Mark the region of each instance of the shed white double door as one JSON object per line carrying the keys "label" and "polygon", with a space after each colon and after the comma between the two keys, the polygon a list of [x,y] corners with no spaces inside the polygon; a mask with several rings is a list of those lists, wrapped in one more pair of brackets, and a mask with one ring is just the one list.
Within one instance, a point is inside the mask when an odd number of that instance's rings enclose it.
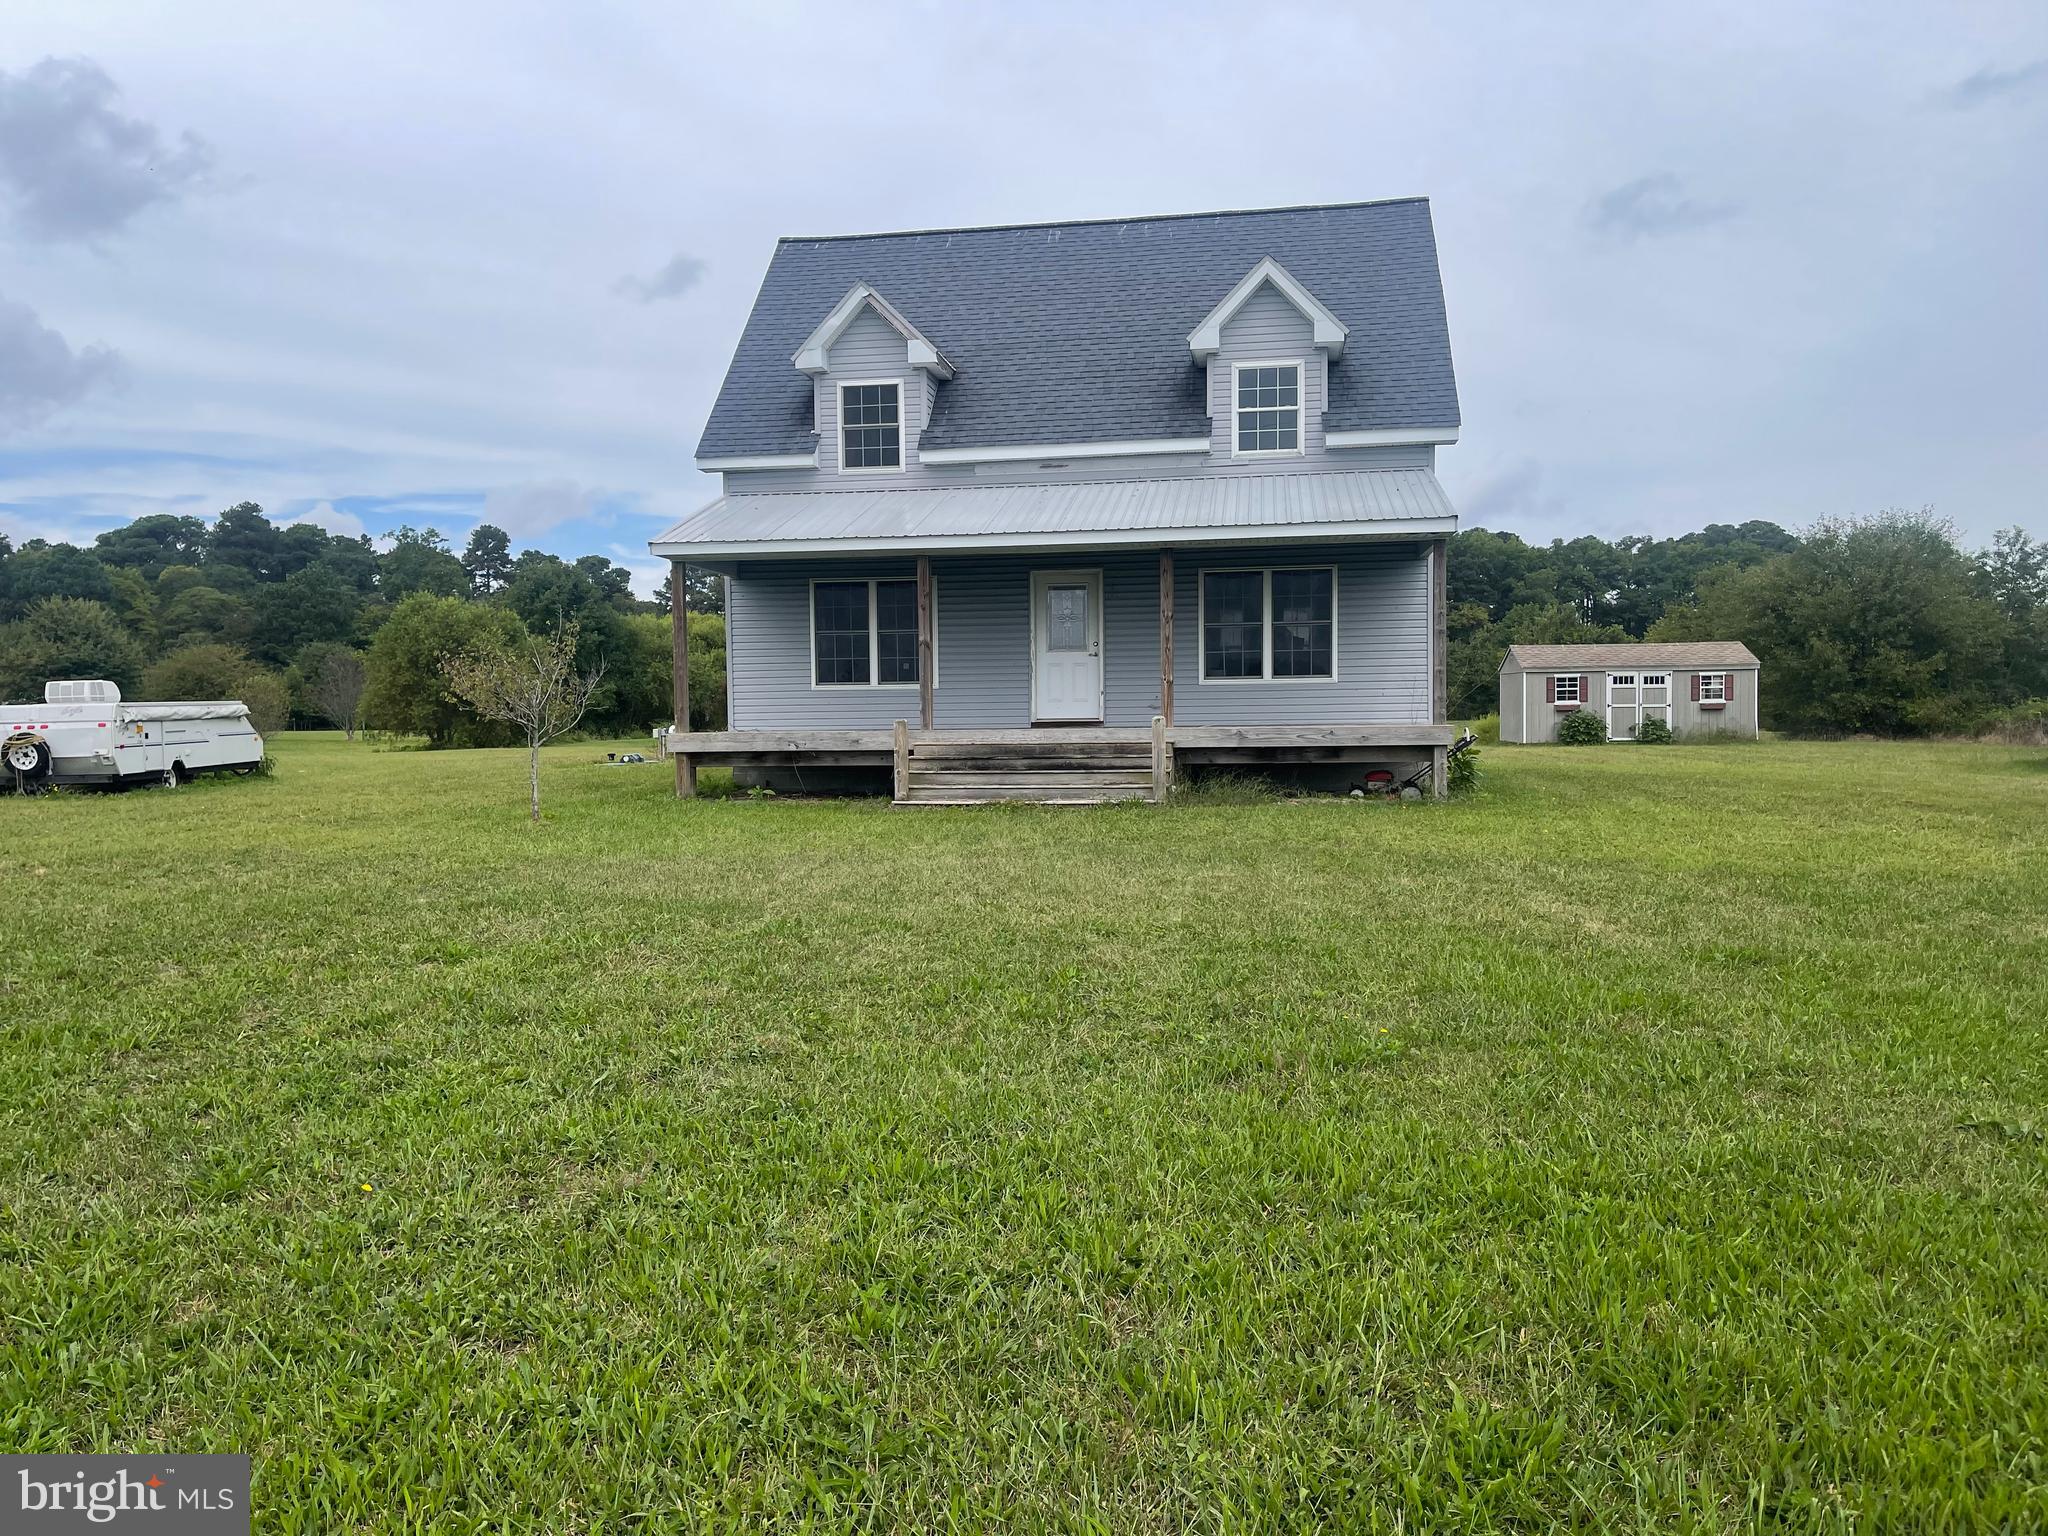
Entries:
{"label": "shed white double door", "polygon": [[1640,721],[1647,718],[1661,719],[1668,727],[1670,722],[1671,702],[1670,674],[1666,673],[1613,673],[1608,680],[1607,727],[1609,741],[1632,740]]}

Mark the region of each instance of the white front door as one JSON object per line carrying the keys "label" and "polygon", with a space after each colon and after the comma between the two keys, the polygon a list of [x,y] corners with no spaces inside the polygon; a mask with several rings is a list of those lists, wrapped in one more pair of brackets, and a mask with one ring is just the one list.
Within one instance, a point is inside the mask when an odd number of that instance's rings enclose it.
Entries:
{"label": "white front door", "polygon": [[1616,673],[1609,676],[1607,715],[1609,740],[1614,741],[1632,739],[1637,722],[1638,714],[1638,680],[1635,674]]}
{"label": "white front door", "polygon": [[1100,570],[1041,570],[1032,574],[1033,720],[1038,721],[1099,721],[1102,717],[1102,574]]}
{"label": "white front door", "polygon": [[1639,680],[1639,712],[1641,720],[1658,719],[1668,726],[1670,722],[1671,695],[1669,674],[1641,674]]}

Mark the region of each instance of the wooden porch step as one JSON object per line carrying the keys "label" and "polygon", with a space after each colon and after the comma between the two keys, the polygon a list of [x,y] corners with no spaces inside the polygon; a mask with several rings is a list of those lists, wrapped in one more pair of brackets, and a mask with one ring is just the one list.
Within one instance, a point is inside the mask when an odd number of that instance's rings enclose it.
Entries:
{"label": "wooden porch step", "polygon": [[909,775],[911,787],[984,786],[1023,784],[1056,788],[1149,788],[1151,781],[1149,765],[1141,769],[1087,770],[1048,770],[983,767],[950,769],[923,769],[913,760]]}
{"label": "wooden porch step", "polygon": [[[940,740],[912,740],[907,725],[899,723],[895,733],[897,805],[967,805],[1016,800],[1044,804],[1096,804],[1114,800],[1157,799],[1165,774],[1155,779],[1154,737],[1123,735],[1108,740],[1064,733],[1049,739],[1021,739],[1018,732],[991,732],[987,739],[955,736]],[[1158,738],[1161,770],[1170,770],[1170,753],[1161,734]]]}
{"label": "wooden porch step", "polygon": [[923,789],[913,786],[907,798],[892,803],[901,806],[944,805],[977,805],[999,803],[1028,803],[1058,805],[1090,805],[1149,798],[1149,786],[1104,787],[1100,788],[1056,787],[1027,784],[984,786],[936,786]]}

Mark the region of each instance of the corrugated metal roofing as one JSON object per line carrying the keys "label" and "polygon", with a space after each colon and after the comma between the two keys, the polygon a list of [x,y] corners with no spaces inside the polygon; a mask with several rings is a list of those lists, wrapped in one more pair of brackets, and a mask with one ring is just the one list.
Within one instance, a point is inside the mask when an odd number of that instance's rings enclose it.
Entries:
{"label": "corrugated metal roofing", "polygon": [[1433,474],[1424,469],[1144,479],[1095,482],[740,494],[722,497],[649,543],[656,554],[812,541],[831,545],[1066,536],[1083,543],[1089,535],[1239,530],[1252,534],[1284,527],[1290,536],[1305,536],[1332,525],[1451,521],[1456,514]]}
{"label": "corrugated metal roofing", "polygon": [[1738,641],[1696,641],[1663,643],[1641,642],[1581,645],[1549,644],[1510,645],[1506,665],[1523,669],[1637,667],[1758,667],[1758,658]]}
{"label": "corrugated metal roofing", "polygon": [[1263,256],[1274,258],[1350,328],[1344,355],[1330,368],[1325,427],[1331,430],[1453,427],[1460,419],[1433,228],[1426,198],[1382,202],[1058,224],[783,240],[776,249],[696,452],[701,457],[808,452],[814,447],[811,380],[792,367],[792,354],[857,281],[867,281],[936,345],[959,372],[940,386],[920,443],[935,448],[1207,436],[1210,429],[1200,370],[1191,360],[1186,337]]}

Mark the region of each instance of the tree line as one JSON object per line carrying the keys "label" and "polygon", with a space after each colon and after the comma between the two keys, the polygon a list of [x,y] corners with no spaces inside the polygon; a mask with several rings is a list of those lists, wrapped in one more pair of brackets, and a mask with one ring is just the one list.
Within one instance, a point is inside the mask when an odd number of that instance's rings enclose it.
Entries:
{"label": "tree line", "polygon": [[[510,725],[487,720],[452,696],[441,668],[446,656],[573,632],[579,671],[603,673],[584,718],[589,730],[639,735],[671,715],[671,629],[666,592],[652,602],[634,597],[628,570],[597,554],[572,561],[531,549],[514,554],[508,534],[491,524],[478,525],[459,554],[432,528],[399,527],[378,543],[300,523],[278,525],[246,501],[212,519],[162,513],[100,534],[89,548],[31,538],[17,548],[0,535],[0,699],[35,700],[52,677],[109,677],[130,697],[244,699],[261,729],[331,725],[424,736],[437,746],[497,745],[515,738]],[[721,581],[693,571],[689,628],[695,723],[704,729],[722,726],[724,647]]]}
{"label": "tree line", "polygon": [[[635,598],[626,569],[597,554],[570,561],[529,549],[515,555],[503,529],[480,524],[459,554],[433,529],[398,528],[378,545],[304,524],[274,525],[254,503],[240,503],[215,519],[155,514],[101,534],[90,547],[0,538],[0,699],[37,699],[48,677],[109,677],[136,697],[243,697],[264,728],[329,724],[424,736],[439,746],[502,744],[513,736],[451,695],[441,666],[448,656],[574,631],[578,672],[603,672],[583,720],[591,731],[637,736],[671,716],[669,602]],[[1972,552],[1932,513],[1895,511],[1793,533],[1769,521],[1717,524],[1678,537],[1556,540],[1544,546],[1478,527],[1452,537],[1448,565],[1448,670],[1452,718],[1471,719],[1494,710],[1498,669],[1508,643],[1739,639],[1763,661],[1763,725],[1797,733],[1953,734],[1974,732],[2014,712],[2048,715],[2048,545],[2013,527]],[[689,595],[693,725],[708,730],[725,725],[723,581],[693,570]]]}
{"label": "tree line", "polygon": [[2014,717],[2048,720],[2048,544],[2015,527],[2002,531],[1982,551],[1966,551],[1951,527],[1928,511],[1893,510],[1862,519],[1824,520],[1800,536],[1766,521],[1714,525],[1676,538],[1561,539],[1544,546],[1483,529],[1464,530],[1450,540],[1447,576],[1450,710],[1454,718],[1475,718],[1496,708],[1498,670],[1509,643],[1586,643],[1712,639],[1742,641],[1760,658],[1762,726],[1800,734],[1969,734]]}

